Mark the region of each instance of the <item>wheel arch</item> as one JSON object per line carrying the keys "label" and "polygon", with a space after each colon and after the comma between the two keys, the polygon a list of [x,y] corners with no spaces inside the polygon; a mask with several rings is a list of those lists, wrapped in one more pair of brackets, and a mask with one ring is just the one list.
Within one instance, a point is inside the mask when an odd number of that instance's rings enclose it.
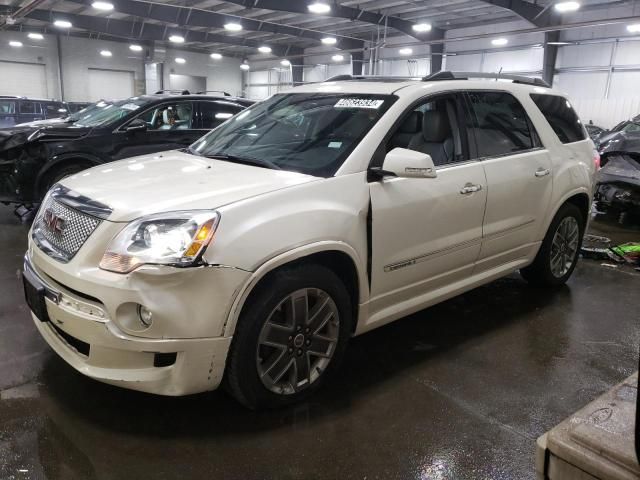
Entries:
{"label": "wheel arch", "polygon": [[251,276],[239,292],[230,310],[222,333],[225,337],[233,335],[243,309],[254,292],[271,274],[280,269],[306,263],[316,263],[328,267],[344,281],[352,301],[352,311],[354,320],[353,331],[355,332],[358,323],[360,310],[359,305],[365,301],[369,294],[366,268],[354,249],[346,243],[340,242],[319,242],[291,250],[285,253],[272,258],[262,264]]}
{"label": "wheel arch", "polygon": [[556,204],[551,212],[551,215],[547,218],[546,227],[543,234],[545,235],[551,224],[551,223],[562,206],[567,203],[570,203],[578,207],[583,215],[585,225],[588,220],[591,203],[591,196],[586,188],[581,188],[572,191],[563,196]]}
{"label": "wheel arch", "polygon": [[42,195],[46,192],[41,192],[42,187],[48,176],[52,172],[56,169],[64,165],[75,164],[87,165],[88,168],[104,163],[100,158],[90,154],[82,153],[70,153],[54,157],[51,161],[48,161],[38,173],[35,185],[35,192]]}

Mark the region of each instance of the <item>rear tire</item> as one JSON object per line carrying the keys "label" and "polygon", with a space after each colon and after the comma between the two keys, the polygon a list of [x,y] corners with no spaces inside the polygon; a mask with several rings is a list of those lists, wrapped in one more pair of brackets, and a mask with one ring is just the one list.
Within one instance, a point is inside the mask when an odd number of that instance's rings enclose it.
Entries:
{"label": "rear tire", "polygon": [[352,317],[351,299],[341,279],[331,270],[317,264],[303,264],[278,270],[265,279],[250,296],[242,310],[229,353],[225,375],[226,388],[239,402],[251,409],[280,407],[301,401],[322,386],[337,371],[351,333]]}
{"label": "rear tire", "polygon": [[568,280],[576,266],[585,230],[585,220],[579,208],[571,203],[565,203],[559,210],[552,221],[534,261],[531,265],[520,270],[522,277],[532,285],[544,287],[557,287],[563,285]]}

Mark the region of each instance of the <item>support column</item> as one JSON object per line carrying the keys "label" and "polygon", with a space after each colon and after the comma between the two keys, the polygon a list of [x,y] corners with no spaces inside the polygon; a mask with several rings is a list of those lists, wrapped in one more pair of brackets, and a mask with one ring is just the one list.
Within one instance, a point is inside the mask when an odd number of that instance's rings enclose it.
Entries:
{"label": "support column", "polygon": [[364,56],[363,52],[351,52],[352,71],[352,75],[357,76],[362,75],[363,69]]}
{"label": "support column", "polygon": [[[292,81],[294,87],[303,83],[303,66],[301,65],[292,64]],[[302,62],[303,62],[303,58],[298,58],[293,60],[297,63]]]}
{"label": "support column", "polygon": [[440,44],[432,44],[430,47],[431,51],[430,64],[430,74],[436,73],[442,70],[443,57],[444,49],[444,44],[438,43]]}
{"label": "support column", "polygon": [[558,46],[556,45],[549,45],[549,42],[558,42],[560,37],[560,32],[558,31],[545,32],[545,34],[543,64],[543,80],[551,86],[553,85],[553,79],[555,74]]}

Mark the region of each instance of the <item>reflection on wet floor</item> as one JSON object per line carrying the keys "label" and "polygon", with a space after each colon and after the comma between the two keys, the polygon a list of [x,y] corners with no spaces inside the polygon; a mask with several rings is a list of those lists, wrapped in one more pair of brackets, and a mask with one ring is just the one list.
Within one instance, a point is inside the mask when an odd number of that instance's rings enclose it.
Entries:
{"label": "reflection on wet floor", "polygon": [[[640,274],[631,268],[604,268],[599,261],[583,260],[567,286],[555,292],[532,289],[515,274],[352,340],[341,372],[335,382],[306,403],[290,409],[265,412],[248,412],[221,391],[182,398],[158,397],[104,385],[81,376],[49,350],[33,326],[21,298],[21,287],[17,276],[25,246],[25,229],[5,210],[0,210],[0,241],[6,256],[0,264],[0,479],[232,478],[316,479],[323,478],[534,479],[535,438],[636,370],[639,339],[637,308]],[[591,232],[610,237],[614,242],[640,241],[639,231],[598,218],[591,223]]]}

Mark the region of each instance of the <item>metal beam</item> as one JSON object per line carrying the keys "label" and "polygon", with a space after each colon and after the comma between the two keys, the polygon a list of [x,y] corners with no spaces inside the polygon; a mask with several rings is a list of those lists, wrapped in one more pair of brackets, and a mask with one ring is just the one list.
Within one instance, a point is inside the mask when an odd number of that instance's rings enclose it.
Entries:
{"label": "metal beam", "polygon": [[[321,15],[330,17],[341,18],[392,28],[420,40],[429,40],[438,35],[441,34],[441,30],[434,28],[429,32],[419,33],[414,31],[412,27],[415,23],[398,17],[386,15],[356,8],[332,3],[330,12]],[[308,2],[300,0],[224,0],[228,3],[233,3],[249,9],[253,8],[288,12],[300,14],[310,14],[307,7]]]}
{"label": "metal beam", "polygon": [[528,22],[537,27],[545,27],[550,25],[556,20],[551,9],[542,7],[524,0],[480,0],[486,3],[500,7],[511,11]]}
{"label": "metal beam", "polygon": [[[224,25],[230,22],[241,23],[244,31],[263,32],[315,40],[319,43],[322,38],[327,35],[317,31],[273,23],[260,21],[233,15],[223,14],[207,10],[139,0],[110,0],[116,12],[138,17],[159,21],[184,27],[198,27],[224,29]],[[337,35],[339,48],[364,48],[364,41]],[[90,6],[93,0],[66,0],[75,3]]]}
{"label": "metal beam", "polygon": [[558,45],[550,45],[549,42],[558,42],[560,38],[560,31],[545,32],[544,52],[543,57],[543,80],[552,87],[555,72],[558,49]]}
{"label": "metal beam", "polygon": [[[107,35],[142,41],[167,41],[167,37],[173,33],[164,25],[154,24],[109,18],[56,12],[45,10],[36,10],[26,15],[26,18],[52,23],[56,19],[62,19],[70,21],[74,28]],[[251,48],[258,48],[262,43],[241,37],[234,37],[200,31],[181,28],[180,32],[184,37],[186,42],[213,43],[218,43]],[[303,54],[303,49],[297,47],[273,45],[272,49],[274,54],[281,57],[295,58]]]}

